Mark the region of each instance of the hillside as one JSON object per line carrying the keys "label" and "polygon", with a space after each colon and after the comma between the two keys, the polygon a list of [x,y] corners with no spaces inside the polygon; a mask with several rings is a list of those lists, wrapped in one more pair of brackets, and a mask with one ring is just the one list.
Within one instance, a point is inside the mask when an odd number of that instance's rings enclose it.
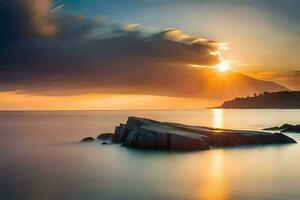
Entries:
{"label": "hillside", "polygon": [[278,109],[300,109],[300,91],[285,91],[281,92],[275,92],[271,93],[265,92],[258,95],[255,95],[251,97],[241,98],[235,98],[234,100],[226,101],[218,108],[224,108],[251,109],[256,109],[254,108],[262,109],[264,108],[269,109],[273,108]]}

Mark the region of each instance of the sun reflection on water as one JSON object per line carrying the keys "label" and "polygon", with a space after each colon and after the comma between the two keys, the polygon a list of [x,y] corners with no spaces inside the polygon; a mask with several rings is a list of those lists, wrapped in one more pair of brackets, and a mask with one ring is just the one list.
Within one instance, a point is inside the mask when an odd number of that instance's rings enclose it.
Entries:
{"label": "sun reflection on water", "polygon": [[223,109],[215,109],[211,110],[213,111],[213,127],[216,128],[223,128]]}
{"label": "sun reflection on water", "polygon": [[211,152],[212,154],[209,163],[208,163],[206,176],[202,177],[204,182],[200,189],[199,194],[200,199],[207,200],[227,200],[229,195],[228,192],[228,187],[224,166],[224,154],[223,150],[215,150]]}

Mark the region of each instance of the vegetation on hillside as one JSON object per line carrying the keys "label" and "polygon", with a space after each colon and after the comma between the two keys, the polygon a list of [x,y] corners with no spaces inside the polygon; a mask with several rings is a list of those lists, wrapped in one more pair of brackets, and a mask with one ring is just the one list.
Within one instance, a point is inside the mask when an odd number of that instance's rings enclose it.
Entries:
{"label": "vegetation on hillside", "polygon": [[274,92],[270,93],[268,92],[264,92],[259,94],[255,94],[252,96],[242,97],[244,98],[238,97],[233,100],[227,101],[226,101],[219,107],[222,108],[278,108],[282,109],[289,108],[300,108],[300,91],[282,91],[280,92]]}

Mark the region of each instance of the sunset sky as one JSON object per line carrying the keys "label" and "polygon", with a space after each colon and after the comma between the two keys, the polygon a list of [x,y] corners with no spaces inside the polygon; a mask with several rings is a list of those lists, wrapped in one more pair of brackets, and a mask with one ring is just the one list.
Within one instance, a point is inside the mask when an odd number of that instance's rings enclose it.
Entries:
{"label": "sunset sky", "polygon": [[300,50],[300,2],[296,0],[174,0],[114,0],[60,0],[56,1],[44,0],[5,0],[0,3],[0,108],[5,110],[24,109],[89,109],[191,109],[217,105],[224,100],[265,90],[274,91],[289,89],[300,90],[300,58],[298,54]]}

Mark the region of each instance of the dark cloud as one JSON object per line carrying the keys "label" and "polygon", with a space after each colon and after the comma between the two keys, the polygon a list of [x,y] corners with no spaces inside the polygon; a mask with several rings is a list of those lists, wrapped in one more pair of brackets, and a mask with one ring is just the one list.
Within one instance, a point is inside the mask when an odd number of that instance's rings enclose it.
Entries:
{"label": "dark cloud", "polygon": [[[228,87],[221,83],[222,87],[216,86],[214,82],[208,83],[209,77],[214,76],[212,69],[205,69],[189,67],[188,64],[206,65],[213,65],[219,62],[220,58],[218,54],[211,54],[219,49],[217,42],[194,38],[176,29],[170,29],[154,33],[148,33],[138,29],[136,25],[125,27],[107,22],[101,18],[88,18],[66,14],[53,8],[50,1],[44,0],[5,0],[0,2],[0,12],[1,18],[0,30],[1,42],[0,67],[0,91],[15,91],[26,93],[48,95],[69,95],[100,92],[99,93],[149,94],[156,95],[183,96],[221,96],[228,91],[223,88]],[[217,87],[218,91],[215,95],[210,89]],[[249,78],[243,78],[249,82],[259,84]],[[240,79],[243,75],[239,75],[231,79]],[[245,88],[245,83],[235,88],[241,87]]]}
{"label": "dark cloud", "polygon": [[50,1],[46,0],[0,0],[0,37],[1,47],[8,45],[13,42],[32,37],[50,37],[57,32],[57,28],[55,24],[51,18],[51,9],[52,5]]}

